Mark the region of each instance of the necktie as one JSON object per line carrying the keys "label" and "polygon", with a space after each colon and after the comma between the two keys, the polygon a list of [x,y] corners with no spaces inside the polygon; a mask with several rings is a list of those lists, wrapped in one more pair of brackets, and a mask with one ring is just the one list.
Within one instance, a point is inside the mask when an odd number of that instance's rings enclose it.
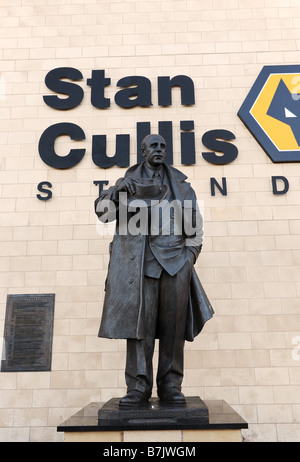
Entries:
{"label": "necktie", "polygon": [[161,176],[159,172],[154,172],[153,175],[153,179],[156,184],[160,184],[161,182]]}

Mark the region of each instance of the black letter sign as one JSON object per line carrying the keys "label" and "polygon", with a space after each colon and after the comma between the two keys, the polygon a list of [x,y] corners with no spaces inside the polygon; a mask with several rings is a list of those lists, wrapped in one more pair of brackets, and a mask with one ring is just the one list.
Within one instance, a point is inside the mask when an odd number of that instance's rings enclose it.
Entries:
{"label": "black letter sign", "polygon": [[111,79],[109,78],[105,78],[105,70],[93,70],[91,79],[87,79],[87,85],[91,86],[91,102],[94,107],[102,109],[110,106],[110,99],[105,97],[104,94],[105,87],[110,85]]}
{"label": "black letter sign", "polygon": [[220,141],[217,139],[228,140],[235,140],[235,135],[229,131],[225,130],[212,130],[205,133],[202,138],[202,142],[205,147],[209,149],[214,150],[218,152],[223,152],[222,156],[217,155],[215,152],[203,152],[202,155],[205,160],[213,164],[220,165],[224,165],[229,163],[236,159],[238,155],[238,150],[236,146],[230,143],[224,141]]}
{"label": "black letter sign", "polygon": [[[289,183],[286,177],[282,176],[272,176],[272,184],[273,194],[276,195],[283,195],[287,193],[289,189]],[[283,189],[278,190],[277,183],[278,181],[282,181],[283,183]]]}
{"label": "black letter sign", "polygon": [[116,151],[114,157],[107,156],[106,151],[106,135],[93,135],[92,154],[92,158],[94,163],[98,166],[102,168],[109,168],[115,165],[119,167],[129,167],[129,151],[130,139],[129,135],[116,135]]}
{"label": "black letter sign", "polygon": [[81,140],[85,139],[85,134],[79,126],[71,123],[58,123],[47,128],[43,133],[40,139],[38,148],[41,159],[49,166],[59,169],[67,169],[73,167],[81,161],[85,153],[85,149],[71,149],[67,156],[60,156],[56,154],[54,147],[56,138],[63,135],[67,135],[73,140]]}
{"label": "black letter sign", "polygon": [[171,87],[180,87],[181,91],[181,105],[195,105],[194,86],[193,80],[189,77],[184,75],[179,75],[170,79],[170,77],[158,77],[158,104],[161,106],[169,106],[172,104]]}
{"label": "black letter sign", "polygon": [[51,183],[47,181],[42,181],[44,182],[40,182],[37,187],[38,191],[39,191],[46,194],[46,196],[42,196],[39,194],[37,194],[37,198],[42,201],[44,201],[49,200],[52,196],[52,191],[48,189],[44,188],[44,186],[47,186],[48,188],[52,188],[52,184]]}
{"label": "black letter sign", "polygon": [[140,76],[129,76],[119,80],[116,86],[123,87],[129,87],[116,93],[115,97],[115,101],[118,106],[125,108],[131,108],[136,106],[147,107],[152,105],[151,98],[151,84],[150,80],[144,77]]}
{"label": "black letter sign", "polygon": [[65,94],[69,96],[68,98],[60,98],[55,95],[48,95],[43,97],[45,103],[49,106],[55,109],[64,110],[70,109],[74,108],[80,104],[83,98],[84,94],[83,90],[80,86],[70,82],[61,81],[61,79],[66,78],[73,80],[81,80],[83,77],[80,71],[74,68],[63,67],[54,69],[47,74],[45,78],[45,83],[48,88],[58,93]]}

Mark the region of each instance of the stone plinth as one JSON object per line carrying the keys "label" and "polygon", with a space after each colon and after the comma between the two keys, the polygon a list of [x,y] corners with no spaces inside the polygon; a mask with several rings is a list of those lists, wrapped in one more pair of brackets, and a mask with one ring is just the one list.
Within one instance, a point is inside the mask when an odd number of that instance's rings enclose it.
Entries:
{"label": "stone plinth", "polygon": [[113,399],[105,403],[91,403],[57,427],[58,432],[64,432],[64,441],[69,442],[188,442],[242,442],[241,429],[248,429],[248,424],[223,400],[202,401],[199,397],[186,397],[186,406],[172,406],[162,405],[157,398],[150,399],[148,404],[132,409],[119,409],[118,403],[120,399]]}

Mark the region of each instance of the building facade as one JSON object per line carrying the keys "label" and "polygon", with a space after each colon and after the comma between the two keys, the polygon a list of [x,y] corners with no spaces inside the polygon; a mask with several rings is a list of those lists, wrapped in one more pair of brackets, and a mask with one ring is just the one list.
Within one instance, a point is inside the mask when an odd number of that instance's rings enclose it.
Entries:
{"label": "building facade", "polygon": [[[0,262],[0,337],[3,362],[9,352],[5,337],[9,295],[55,294],[51,368],[41,371],[0,371],[0,441],[61,441],[63,436],[56,431],[56,426],[92,401],[104,401],[124,394],[125,341],[98,338],[112,229],[98,224],[93,205],[101,186],[107,187],[123,176],[127,166],[138,162],[138,140],[148,130],[166,135],[173,165],[185,172],[196,192],[204,213],[205,231],[203,250],[196,264],[196,270],[215,310],[215,315],[194,342],[186,344],[183,393],[205,399],[225,399],[248,423],[250,428],[242,433],[246,441],[300,441],[300,170],[298,151],[296,117],[300,73],[297,66],[300,56],[300,8],[297,0],[148,0],[2,0],[0,8],[0,115],[1,119],[0,194],[1,257]],[[290,91],[292,106],[285,107],[285,122],[272,113],[265,123],[260,118],[271,105],[281,80]],[[249,105],[250,119],[258,122],[251,127],[240,110],[254,86],[257,95]],[[268,76],[258,88],[255,83],[267,65],[270,76],[278,75],[273,87]],[[280,157],[274,160],[261,137],[264,133]],[[278,146],[274,138],[279,132],[279,142],[289,138],[292,146]],[[292,160],[282,152],[296,153]],[[195,100],[183,99],[192,93]]]}

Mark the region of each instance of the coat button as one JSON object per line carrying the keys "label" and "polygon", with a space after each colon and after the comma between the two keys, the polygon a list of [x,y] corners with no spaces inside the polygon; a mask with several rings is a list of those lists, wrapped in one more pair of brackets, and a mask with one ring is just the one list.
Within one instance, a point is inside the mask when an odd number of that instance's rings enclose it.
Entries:
{"label": "coat button", "polygon": [[134,278],[132,277],[129,278],[129,282],[131,285],[134,281]]}
{"label": "coat button", "polygon": [[130,258],[132,260],[133,260],[137,257],[135,255],[131,255]]}

